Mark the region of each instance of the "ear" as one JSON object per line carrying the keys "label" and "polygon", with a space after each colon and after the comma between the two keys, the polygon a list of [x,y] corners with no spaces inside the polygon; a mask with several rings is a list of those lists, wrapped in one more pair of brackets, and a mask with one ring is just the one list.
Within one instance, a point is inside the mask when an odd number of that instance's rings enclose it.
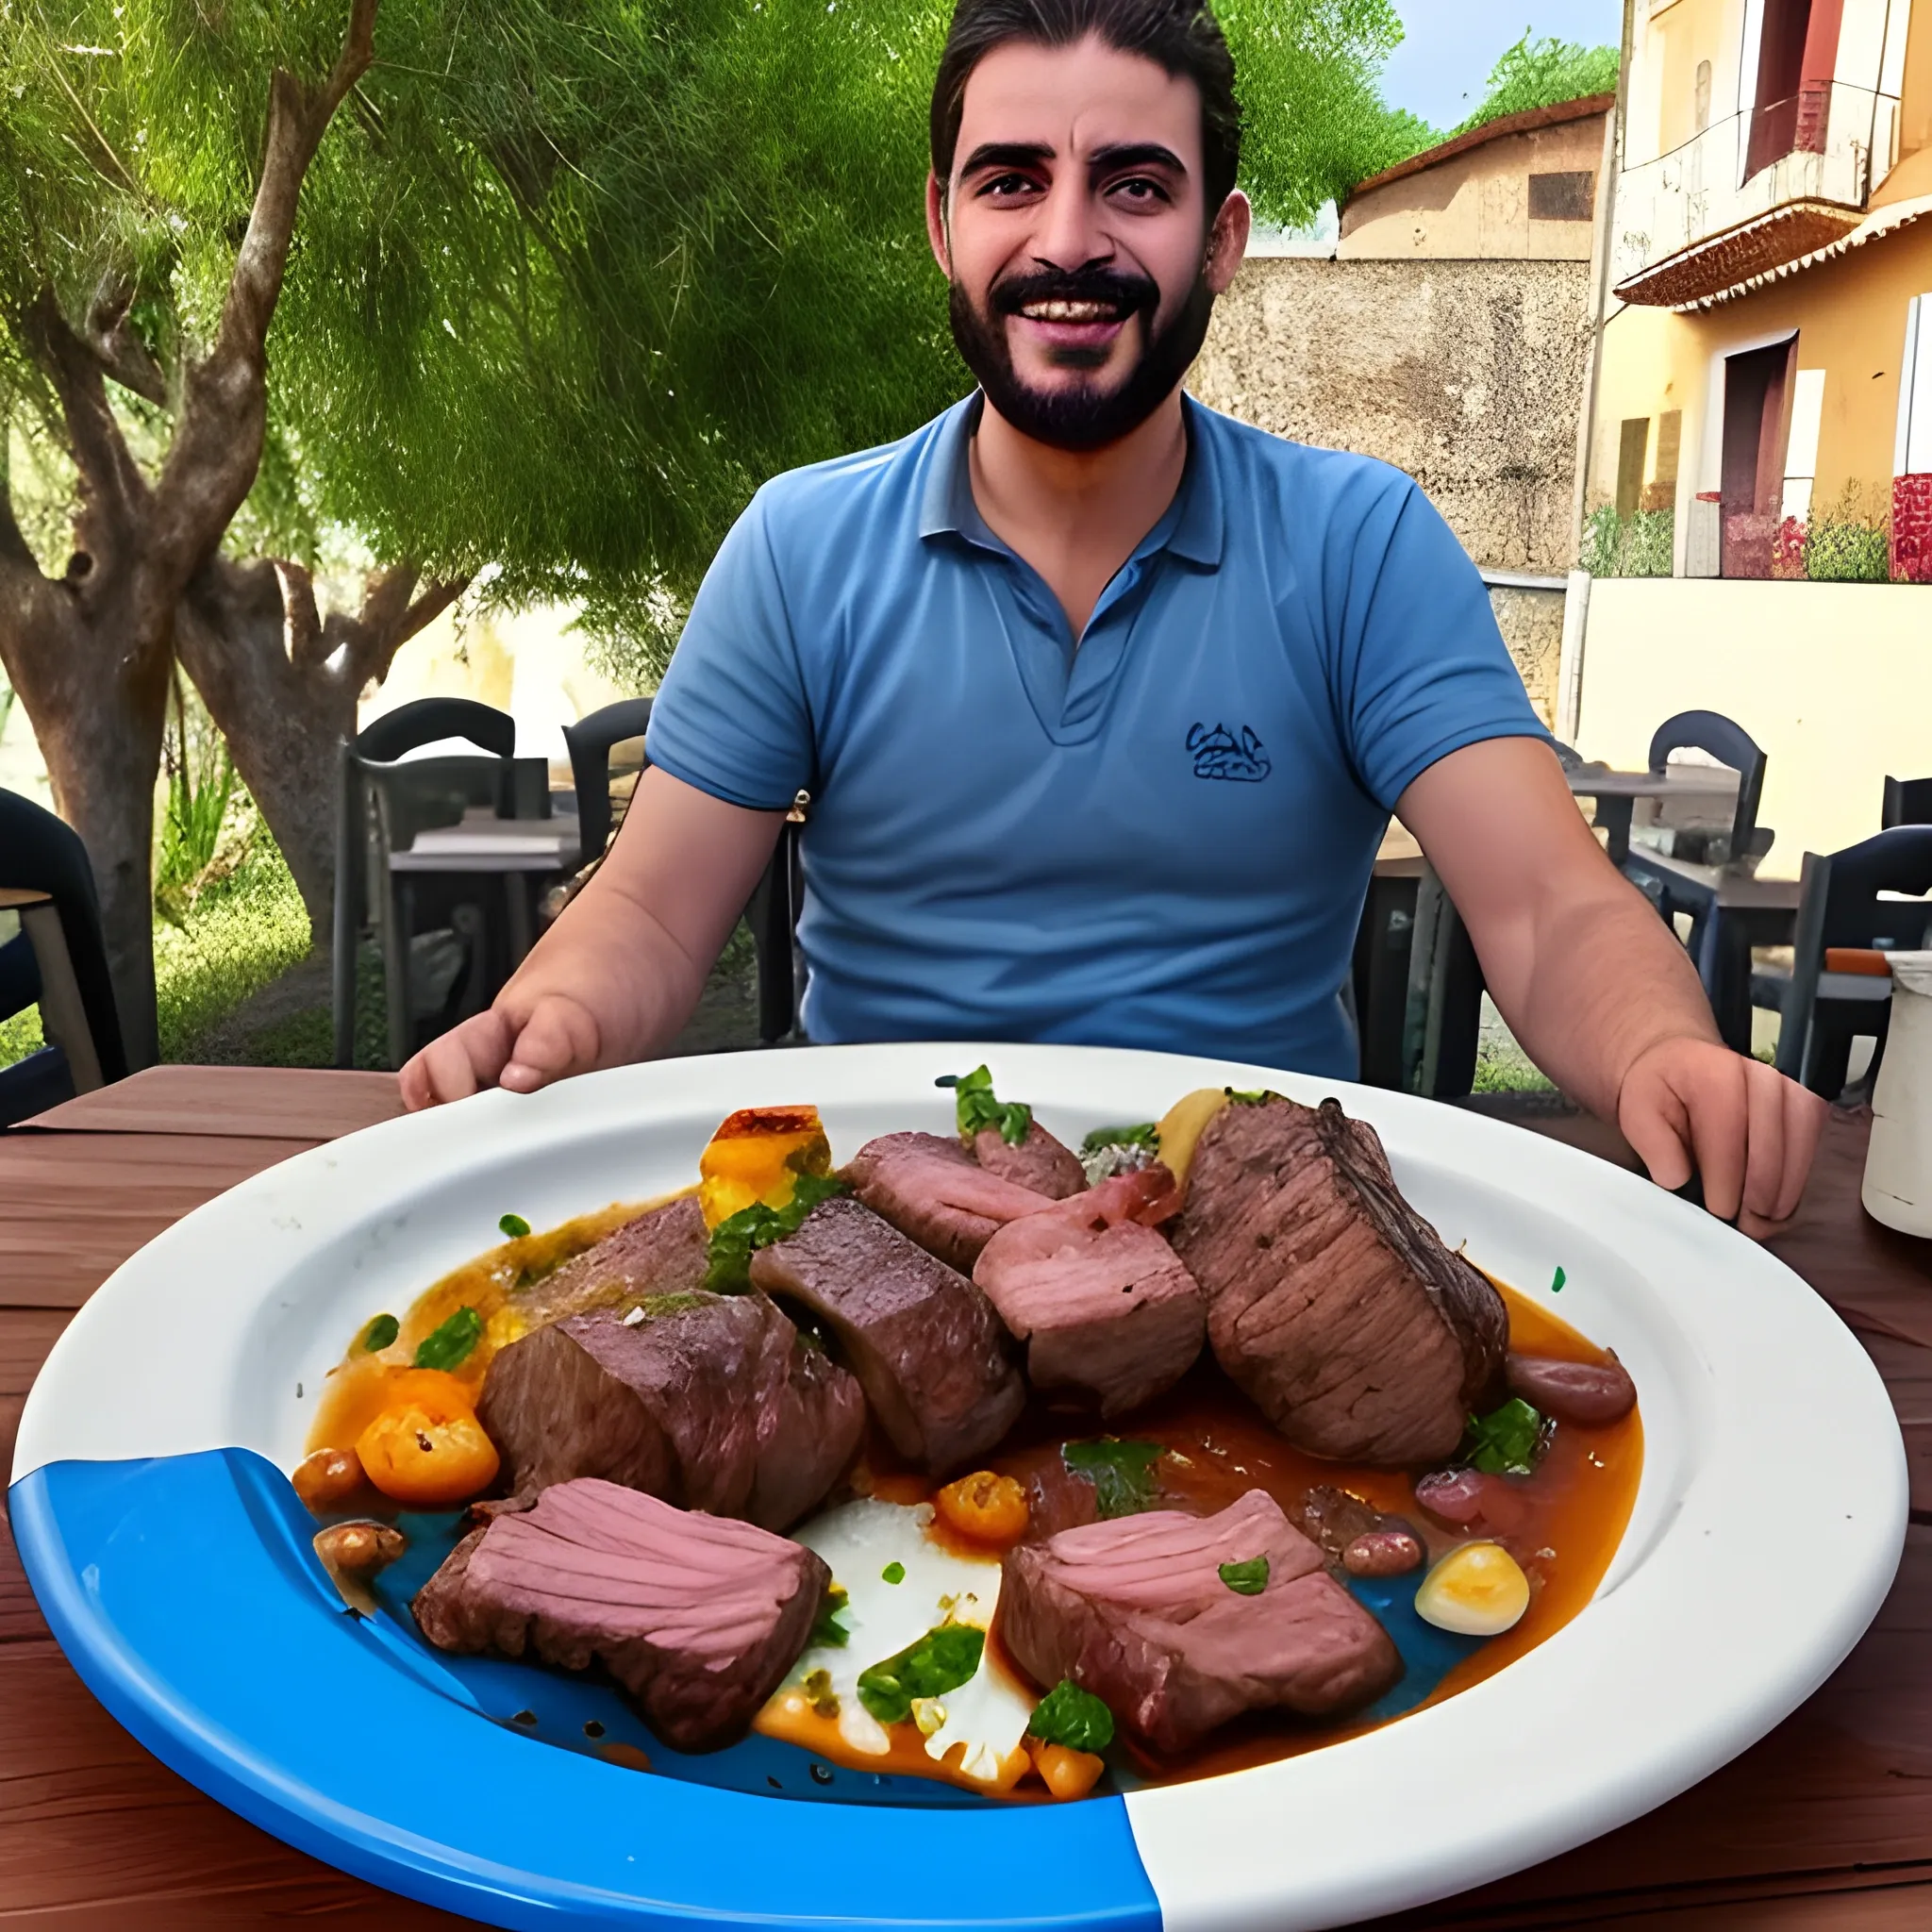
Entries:
{"label": "ear", "polygon": [[1232,283],[1243,258],[1252,227],[1252,208],[1245,194],[1237,190],[1230,192],[1216,216],[1210,231],[1206,265],[1206,280],[1210,291],[1216,297],[1225,292]]}
{"label": "ear", "polygon": [[929,243],[936,261],[950,282],[951,276],[947,227],[946,191],[934,173],[929,171],[925,186],[925,211]]}

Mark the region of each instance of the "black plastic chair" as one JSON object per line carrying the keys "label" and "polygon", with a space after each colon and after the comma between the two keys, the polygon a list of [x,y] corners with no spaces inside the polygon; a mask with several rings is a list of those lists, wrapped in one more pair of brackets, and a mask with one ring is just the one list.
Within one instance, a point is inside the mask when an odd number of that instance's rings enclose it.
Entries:
{"label": "black plastic chair", "polygon": [[[1779,1070],[1828,1099],[1837,1099],[1845,1089],[1852,1041],[1861,1036],[1875,1041],[1869,1075],[1876,1075],[1890,1014],[1889,977],[1825,971],[1827,949],[1918,950],[1927,944],[1932,905],[1922,896],[1932,891],[1932,825],[1907,825],[1887,829],[1834,855],[1805,855],[1790,978],[1779,984],[1767,974],[1754,978],[1754,997],[1782,1012],[1776,1064]],[[1887,892],[1912,896],[1888,899],[1878,896]]]}
{"label": "black plastic chair", "polygon": [[[369,876],[373,809],[379,809],[371,790],[371,769],[393,767],[405,753],[449,738],[477,744],[492,762],[458,758],[415,761],[427,767],[471,766],[488,774],[481,796],[465,784],[465,802],[491,805],[501,818],[515,814],[519,760],[515,760],[515,722],[508,714],[469,699],[433,697],[413,701],[383,715],[341,746],[339,762],[339,806],[333,930],[332,995],[335,1064],[345,1068],[354,1065],[357,958],[363,927],[375,904]],[[399,1023],[411,1029],[408,998],[390,988],[391,998],[404,997],[405,1011],[391,1015],[391,1058],[395,1058]],[[399,802],[413,790],[413,779],[384,788],[391,799],[392,823],[408,809]],[[461,820],[460,804],[452,817],[429,818],[425,824],[451,824]],[[394,910],[385,904],[385,918]]]}
{"label": "black plastic chair", "polygon": [[[801,818],[786,819],[772,858],[752,893],[743,916],[752,937],[757,959],[758,1031],[761,1043],[772,1044],[791,1035],[797,1024],[798,977],[794,937],[803,904]],[[585,864],[601,859],[610,838],[609,752],[616,744],[642,736],[648,727],[652,700],[643,698],[615,702],[564,730],[571,757]]]}
{"label": "black plastic chair", "polygon": [[0,1073],[0,1126],[9,1125],[75,1094],[125,1076],[128,1068],[108,962],[92,871],[80,837],[57,816],[25,798],[0,791],[0,886],[46,895],[45,901],[20,908],[22,931],[0,949],[0,1018],[8,1018],[38,1002],[48,1044]]}
{"label": "black plastic chair", "polygon": [[1888,775],[1884,780],[1881,818],[1881,828],[1932,824],[1932,778],[1903,780]]}
{"label": "black plastic chair", "polygon": [[648,726],[653,700],[646,697],[613,702],[562,731],[571,761],[580,831],[581,862],[587,866],[602,857],[610,838],[613,816],[609,792],[609,754],[617,744],[643,737]]}

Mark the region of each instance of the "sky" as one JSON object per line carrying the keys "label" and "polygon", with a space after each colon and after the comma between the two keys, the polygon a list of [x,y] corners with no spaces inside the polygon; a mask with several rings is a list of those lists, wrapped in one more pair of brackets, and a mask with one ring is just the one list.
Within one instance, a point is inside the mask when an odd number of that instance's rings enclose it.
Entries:
{"label": "sky", "polygon": [[1590,45],[1617,44],[1621,38],[1622,0],[1396,0],[1406,37],[1384,70],[1382,95],[1391,106],[1408,109],[1437,127],[1448,127],[1464,119],[1481,98],[1489,74],[1498,57],[1528,28],[1535,34]]}

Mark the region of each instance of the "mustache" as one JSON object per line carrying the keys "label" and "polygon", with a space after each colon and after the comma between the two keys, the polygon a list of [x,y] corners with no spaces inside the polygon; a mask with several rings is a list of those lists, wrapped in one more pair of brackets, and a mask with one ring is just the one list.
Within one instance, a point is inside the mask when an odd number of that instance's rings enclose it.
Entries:
{"label": "mustache", "polygon": [[989,304],[995,313],[1010,317],[1032,304],[1053,301],[1093,303],[1112,308],[1123,320],[1143,311],[1150,319],[1159,307],[1160,291],[1152,278],[1104,267],[1067,271],[1048,269],[1002,278],[989,292]]}

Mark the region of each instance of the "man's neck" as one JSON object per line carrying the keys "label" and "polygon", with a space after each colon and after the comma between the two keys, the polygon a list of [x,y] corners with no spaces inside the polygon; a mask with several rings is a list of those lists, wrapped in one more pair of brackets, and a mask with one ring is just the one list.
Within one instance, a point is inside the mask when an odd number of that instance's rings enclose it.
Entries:
{"label": "man's neck", "polygon": [[1091,453],[1064,452],[1024,436],[988,405],[970,448],[970,475],[975,505],[991,530],[1041,575],[1061,603],[1075,639],[1081,634],[1103,590],[1173,503],[1185,468],[1188,441],[1178,388],[1146,421],[1117,443]]}

